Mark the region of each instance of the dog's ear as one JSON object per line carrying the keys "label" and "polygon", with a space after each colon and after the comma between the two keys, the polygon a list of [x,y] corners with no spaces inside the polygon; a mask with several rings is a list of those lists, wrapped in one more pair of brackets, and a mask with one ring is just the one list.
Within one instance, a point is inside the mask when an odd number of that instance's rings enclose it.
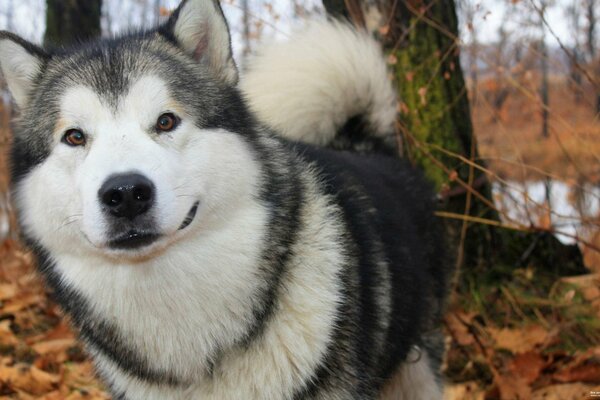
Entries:
{"label": "dog's ear", "polygon": [[0,68],[15,101],[20,109],[26,106],[29,96],[37,78],[42,71],[48,57],[42,49],[15,35],[4,31],[0,31]]}
{"label": "dog's ear", "polygon": [[184,0],[177,9],[167,23],[167,31],[176,41],[180,47],[196,61],[205,65],[219,78],[230,84],[235,85],[238,80],[238,72],[232,56],[230,33],[222,10],[218,0]]}

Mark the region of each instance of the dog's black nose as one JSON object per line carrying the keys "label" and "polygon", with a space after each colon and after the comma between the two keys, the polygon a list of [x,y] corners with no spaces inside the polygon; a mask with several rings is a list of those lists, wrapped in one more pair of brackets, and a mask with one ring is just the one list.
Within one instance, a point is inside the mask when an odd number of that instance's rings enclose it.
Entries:
{"label": "dog's black nose", "polygon": [[102,186],[98,193],[101,202],[111,214],[119,218],[126,218],[131,220],[149,210],[154,202],[155,192],[153,183],[147,178],[140,174],[132,173],[111,176]]}

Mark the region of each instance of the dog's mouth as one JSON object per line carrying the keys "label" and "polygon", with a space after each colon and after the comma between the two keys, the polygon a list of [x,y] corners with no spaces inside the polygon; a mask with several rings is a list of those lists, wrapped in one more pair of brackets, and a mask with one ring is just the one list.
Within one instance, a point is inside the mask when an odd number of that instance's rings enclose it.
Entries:
{"label": "dog's mouth", "polygon": [[[162,235],[153,231],[130,229],[124,234],[120,235],[108,242],[108,246],[113,249],[120,250],[131,250],[138,249],[149,246],[162,237]],[[180,231],[188,227],[195,219],[199,207],[199,203],[198,201],[193,204],[178,229]]]}
{"label": "dog's mouth", "polygon": [[153,243],[160,238],[161,235],[151,232],[143,232],[131,230],[125,234],[118,237],[114,239],[109,242],[109,247],[114,249],[129,250],[136,249],[147,246]]}
{"label": "dog's mouth", "polygon": [[189,211],[182,223],[178,229],[179,231],[184,229],[188,227],[193,221],[197,213],[199,205],[198,201],[194,203],[194,204]]}

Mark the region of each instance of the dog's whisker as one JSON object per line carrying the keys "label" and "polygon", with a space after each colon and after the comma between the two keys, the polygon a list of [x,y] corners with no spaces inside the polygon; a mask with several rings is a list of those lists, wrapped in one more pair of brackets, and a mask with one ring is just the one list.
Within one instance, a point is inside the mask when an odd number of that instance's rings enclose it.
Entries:
{"label": "dog's whisker", "polygon": [[56,232],[80,220],[82,216],[83,215],[77,215],[73,216],[66,218],[60,226],[53,231]]}

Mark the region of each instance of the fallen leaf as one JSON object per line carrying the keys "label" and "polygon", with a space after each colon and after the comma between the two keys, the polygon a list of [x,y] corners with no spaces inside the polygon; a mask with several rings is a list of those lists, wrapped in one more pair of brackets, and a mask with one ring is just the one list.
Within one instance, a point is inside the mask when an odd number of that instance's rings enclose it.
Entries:
{"label": "fallen leaf", "polygon": [[32,378],[38,385],[46,387],[50,387],[55,385],[60,382],[60,376],[46,372],[34,366],[30,367],[30,373]]}
{"label": "fallen leaf", "polygon": [[455,313],[450,313],[445,317],[446,324],[452,336],[457,343],[462,346],[467,346],[472,345],[475,341],[467,326],[464,324],[469,322],[471,317],[467,314],[460,312],[453,312]]}
{"label": "fallen leaf", "polygon": [[27,293],[22,296],[18,296],[13,299],[3,308],[3,312],[7,314],[12,314],[18,312],[22,310],[38,304],[43,303],[45,299],[41,294],[37,293]]}
{"label": "fallen leaf", "polygon": [[63,352],[74,346],[77,343],[75,339],[71,338],[72,339],[59,339],[36,343],[31,347],[39,354],[44,355],[50,353]]}
{"label": "fallen leaf", "polygon": [[17,364],[14,366],[0,366],[0,382],[1,382],[11,388],[33,394],[40,395],[52,390],[60,380],[60,377],[43,371],[35,367],[24,364]]}
{"label": "fallen leaf", "polygon": [[476,382],[464,382],[466,383],[455,384],[446,386],[444,392],[443,400],[484,400],[485,392]]}
{"label": "fallen leaf", "polygon": [[579,383],[574,384],[562,384],[547,386],[534,391],[532,394],[531,400],[575,400],[592,399],[591,394],[592,392],[596,392],[600,393],[600,386],[587,385]]}
{"label": "fallen leaf", "polygon": [[565,368],[553,374],[553,379],[562,383],[582,382],[591,383],[600,383],[600,363],[597,359],[593,361]]}
{"label": "fallen leaf", "polygon": [[17,294],[18,290],[18,286],[16,284],[12,283],[2,283],[4,284],[0,284],[0,300],[4,301],[5,300],[13,297]]}
{"label": "fallen leaf", "polygon": [[10,327],[12,321],[8,320],[0,321],[0,344],[5,345],[13,346],[18,344],[19,342],[18,338],[14,334]]}
{"label": "fallen leaf", "polygon": [[507,367],[511,374],[522,378],[528,384],[530,384],[537,380],[541,373],[542,369],[546,366],[546,362],[540,354],[536,352],[531,351],[529,352],[517,354],[510,362]]}
{"label": "fallen leaf", "polygon": [[514,329],[504,328],[500,329],[494,328],[488,328],[488,331],[494,340],[497,348],[505,349],[510,351],[514,354],[527,352],[535,349],[550,341],[552,335],[546,329],[539,325],[534,325],[521,329]]}
{"label": "fallen leaf", "polygon": [[494,380],[499,391],[501,400],[520,400],[531,399],[532,391],[525,378],[511,375],[506,376],[496,376]]}

